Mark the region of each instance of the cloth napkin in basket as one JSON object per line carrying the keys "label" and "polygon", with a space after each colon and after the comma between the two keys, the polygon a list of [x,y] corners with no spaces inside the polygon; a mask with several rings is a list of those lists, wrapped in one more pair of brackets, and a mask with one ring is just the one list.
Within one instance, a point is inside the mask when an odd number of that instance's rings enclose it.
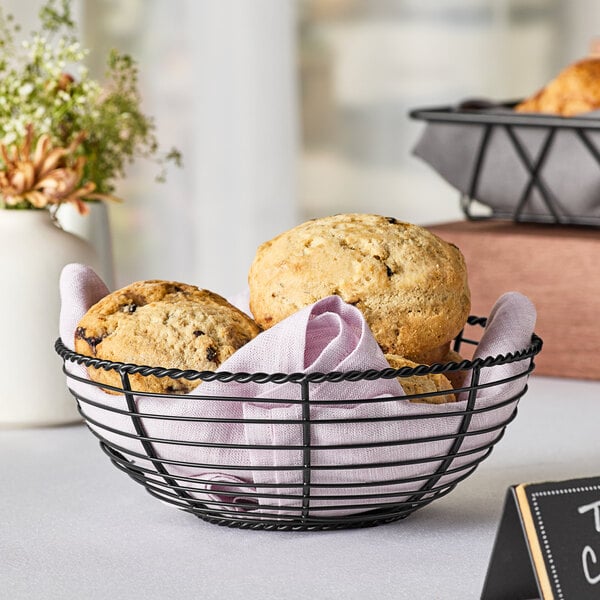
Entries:
{"label": "cloth napkin in basket", "polygon": [[[253,510],[270,515],[295,513],[301,503],[304,427],[299,384],[215,382],[202,382],[192,393],[172,398],[136,395],[136,405],[152,447],[170,473],[193,496],[205,502],[231,502],[231,510]],[[374,501],[370,495],[389,494],[395,500],[413,494],[446,458],[462,420],[467,392],[462,393],[458,402],[441,405],[408,403],[396,378],[342,382],[310,383],[311,514],[338,515],[359,512]],[[220,366],[219,371],[230,372],[300,373],[382,369],[389,368],[360,311],[333,295],[295,313],[245,345]],[[88,377],[84,367],[67,362],[68,373],[83,380],[68,377],[69,387],[80,400],[89,426],[137,464],[159,487],[163,483],[138,439],[123,395],[110,395],[85,383]],[[529,299],[515,292],[501,296],[493,310],[477,351],[478,356],[519,351],[529,345],[535,322],[535,310]],[[72,348],[76,324],[91,305],[109,292],[91,268],[73,263],[64,268],[60,283],[62,305],[59,331],[65,345]],[[516,398],[498,409],[473,413],[458,455],[452,460],[451,473],[460,467],[470,468],[502,432],[502,425],[515,410]],[[484,408],[511,399],[523,389],[526,378],[479,390],[477,408]],[[527,368],[528,360],[481,370],[482,384],[507,379]],[[444,475],[439,484],[451,483],[458,475]],[[167,415],[185,420],[152,418],[156,415]],[[433,436],[433,441],[415,441]]]}

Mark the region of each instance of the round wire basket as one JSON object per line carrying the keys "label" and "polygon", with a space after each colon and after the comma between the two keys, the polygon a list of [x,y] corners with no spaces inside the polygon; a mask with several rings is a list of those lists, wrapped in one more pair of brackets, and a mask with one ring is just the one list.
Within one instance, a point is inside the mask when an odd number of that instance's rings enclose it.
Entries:
{"label": "round wire basket", "polygon": [[[240,528],[271,530],[325,530],[372,526],[396,521],[448,494],[486,459],[517,413],[518,402],[527,389],[527,378],[534,368],[534,358],[542,349],[542,340],[534,334],[528,347],[514,353],[411,368],[323,373],[233,373],[169,369],[106,361],[72,352],[58,339],[54,347],[63,360],[63,370],[84,421],[114,465],[159,499],[211,523]],[[339,399],[315,400],[313,390],[322,383],[351,386],[359,382],[430,375],[459,371],[465,373],[465,385],[453,391],[459,401],[445,404],[421,403],[441,392],[357,400]],[[298,386],[297,400],[260,399],[227,395],[201,396],[202,386],[187,395],[151,394],[133,390],[130,378],[132,374],[207,382]],[[122,386],[114,387],[89,380],[84,370],[91,367],[118,372]],[[454,349],[467,356],[479,343],[462,332],[454,341]],[[489,369],[514,364],[510,375],[499,379],[483,376]],[[484,327],[487,319],[473,316],[468,319],[469,331]],[[494,394],[501,386],[505,393]]]}

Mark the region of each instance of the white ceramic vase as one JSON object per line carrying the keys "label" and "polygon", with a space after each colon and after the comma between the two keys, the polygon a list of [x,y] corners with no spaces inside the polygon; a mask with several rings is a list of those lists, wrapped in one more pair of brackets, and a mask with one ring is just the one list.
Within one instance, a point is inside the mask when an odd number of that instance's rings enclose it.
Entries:
{"label": "white ceramic vase", "polygon": [[47,210],[32,210],[0,209],[0,279],[2,290],[0,297],[0,330],[2,334],[0,345],[0,428],[44,426],[72,423],[80,420],[75,401],[68,391],[61,361],[54,351],[54,343],[59,334],[59,314],[60,310],[59,277],[64,265],[74,262],[90,265],[102,275],[98,255],[89,242],[60,228],[54,223]]}
{"label": "white ceramic vase", "polygon": [[89,212],[85,215],[81,215],[73,204],[68,203],[60,206],[57,212],[57,219],[63,229],[79,236],[88,241],[94,248],[100,260],[104,281],[109,289],[114,289],[114,263],[111,230],[108,208],[104,202],[86,202]]}

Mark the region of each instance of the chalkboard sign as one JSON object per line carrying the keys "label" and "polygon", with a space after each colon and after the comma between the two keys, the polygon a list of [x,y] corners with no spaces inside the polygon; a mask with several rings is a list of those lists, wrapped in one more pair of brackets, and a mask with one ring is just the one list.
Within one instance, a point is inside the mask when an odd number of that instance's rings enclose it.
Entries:
{"label": "chalkboard sign", "polygon": [[536,598],[544,600],[600,600],[600,477],[554,482],[522,484],[509,488],[480,600],[530,600]]}

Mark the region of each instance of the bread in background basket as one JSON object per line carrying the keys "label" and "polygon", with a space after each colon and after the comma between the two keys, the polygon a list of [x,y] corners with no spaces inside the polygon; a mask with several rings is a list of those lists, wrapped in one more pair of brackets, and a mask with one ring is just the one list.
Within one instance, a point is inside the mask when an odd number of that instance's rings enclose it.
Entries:
{"label": "bread in background basket", "polygon": [[570,64],[564,69],[548,84],[531,96],[518,103],[515,107],[515,111],[526,113],[545,113],[570,117],[600,109],[600,57],[590,56]]}
{"label": "bread in background basket", "polygon": [[600,226],[600,63],[600,58],[593,56],[576,62],[566,68],[544,88],[521,102],[497,102],[486,100],[467,100],[443,107],[420,108],[410,111],[410,117],[427,123],[412,152],[460,192],[461,205],[467,217],[477,219],[484,217],[525,222]]}

